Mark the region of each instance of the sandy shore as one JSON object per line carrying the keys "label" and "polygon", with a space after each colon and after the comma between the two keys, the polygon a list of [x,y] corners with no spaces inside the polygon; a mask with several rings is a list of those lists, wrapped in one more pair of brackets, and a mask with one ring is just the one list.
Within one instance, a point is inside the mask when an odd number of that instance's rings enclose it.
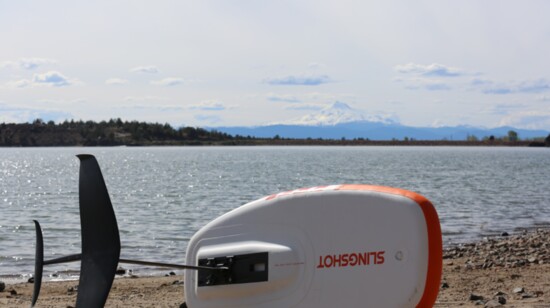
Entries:
{"label": "sandy shore", "polygon": [[[442,283],[436,307],[475,307],[550,307],[550,230],[538,230],[511,236],[503,236],[445,249]],[[179,307],[184,302],[183,277],[179,276],[167,277],[123,278],[115,279],[106,307]],[[77,281],[44,283],[37,307],[72,307],[75,302]],[[0,307],[20,307],[30,305],[32,293],[32,284],[28,283],[6,285],[5,291],[0,292]]]}

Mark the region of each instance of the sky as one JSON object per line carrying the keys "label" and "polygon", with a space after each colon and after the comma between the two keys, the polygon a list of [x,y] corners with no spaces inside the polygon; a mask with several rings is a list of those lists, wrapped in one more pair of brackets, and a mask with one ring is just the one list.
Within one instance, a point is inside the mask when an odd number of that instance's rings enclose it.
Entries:
{"label": "sky", "polygon": [[0,122],[28,122],[37,118],[59,122],[67,119],[100,121],[114,118],[171,124],[175,126],[250,126],[289,121],[319,110],[336,102],[342,102],[369,116],[389,118],[405,125],[424,126],[466,125],[488,127],[508,125],[519,128],[550,129],[550,1],[464,0],[306,1],[209,0],[193,1],[115,1],[55,1],[0,0]]}

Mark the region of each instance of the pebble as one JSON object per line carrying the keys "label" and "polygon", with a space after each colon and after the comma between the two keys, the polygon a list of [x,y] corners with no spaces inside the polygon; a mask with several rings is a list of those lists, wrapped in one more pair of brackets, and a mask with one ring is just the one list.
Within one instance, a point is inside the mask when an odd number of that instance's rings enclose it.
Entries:
{"label": "pebble", "polygon": [[[444,264],[454,264],[453,271],[483,270],[492,272],[497,271],[507,276],[492,280],[497,283],[507,280],[517,281],[518,285],[506,293],[501,291],[494,293],[492,297],[486,299],[478,293],[471,293],[469,297],[471,305],[482,305],[486,307],[499,307],[509,305],[510,296],[514,295],[514,300],[520,300],[543,297],[544,291],[526,290],[521,284],[522,275],[517,273],[510,273],[511,269],[515,272],[524,267],[537,267],[543,264],[550,264],[550,229],[538,229],[514,233],[502,232],[501,234],[485,238],[479,242],[457,244],[443,249]],[[446,280],[442,279],[441,289],[445,289]]]}
{"label": "pebble", "polygon": [[0,281],[0,292],[3,292],[4,291],[6,286],[4,282]]}
{"label": "pebble", "polygon": [[447,282],[443,282],[441,286],[442,289],[446,289],[450,287],[449,286]]}
{"label": "pebble", "polygon": [[122,268],[123,267],[118,267],[115,273],[117,275],[125,275],[126,273],[126,269]]}
{"label": "pebble", "polygon": [[550,263],[550,245],[548,245],[548,238],[550,238],[550,229],[539,229],[529,232],[524,232],[520,234],[503,236],[508,232],[503,232],[501,237],[495,236],[476,243],[471,243],[459,244],[445,249],[443,255],[443,259],[456,259],[465,257],[469,259],[468,263],[464,265],[464,269],[517,268]]}
{"label": "pebble", "polygon": [[34,283],[35,280],[34,277],[30,277],[27,281],[29,283]]}
{"label": "pebble", "polygon": [[520,287],[515,288],[513,289],[513,293],[517,294],[524,293],[524,288]]}

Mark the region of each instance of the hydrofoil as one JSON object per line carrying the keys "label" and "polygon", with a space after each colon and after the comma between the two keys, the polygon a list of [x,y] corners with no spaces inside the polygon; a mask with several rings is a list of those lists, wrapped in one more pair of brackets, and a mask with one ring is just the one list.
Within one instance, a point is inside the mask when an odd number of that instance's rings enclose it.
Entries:
{"label": "hydrofoil", "polygon": [[432,307],[437,298],[442,270],[442,236],[437,212],[428,199],[414,192],[390,187],[351,184],[311,187],[270,195],[237,208],[211,221],[192,237],[187,247],[186,264],[177,264],[120,258],[120,241],[116,217],[97,161],[92,155],[77,155],[80,160],[79,196],[82,240],[81,253],[50,260],[43,260],[43,242],[40,224],[35,220],[37,238],[33,306],[39,297],[43,265],[77,261],[81,262],[80,277],[76,307],[104,307],[119,263],[127,263],[184,269],[184,284],[186,303],[190,308],[254,307]]}

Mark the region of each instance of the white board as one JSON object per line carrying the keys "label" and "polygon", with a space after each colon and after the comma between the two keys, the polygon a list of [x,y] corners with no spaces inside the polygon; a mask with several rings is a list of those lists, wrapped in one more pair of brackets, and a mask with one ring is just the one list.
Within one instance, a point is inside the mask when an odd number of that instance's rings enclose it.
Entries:
{"label": "white board", "polygon": [[431,307],[436,299],[439,288],[442,266],[442,242],[438,216],[432,204],[423,196],[409,191],[386,187],[363,185],[334,185],[303,189],[272,195],[244,205],[216,219],[197,232],[190,241],[187,251],[187,264],[196,265],[202,259],[267,252],[267,261],[252,265],[250,271],[266,271],[267,281],[232,284],[199,286],[199,273],[192,271],[185,271],[185,297],[189,307],[374,307]]}

